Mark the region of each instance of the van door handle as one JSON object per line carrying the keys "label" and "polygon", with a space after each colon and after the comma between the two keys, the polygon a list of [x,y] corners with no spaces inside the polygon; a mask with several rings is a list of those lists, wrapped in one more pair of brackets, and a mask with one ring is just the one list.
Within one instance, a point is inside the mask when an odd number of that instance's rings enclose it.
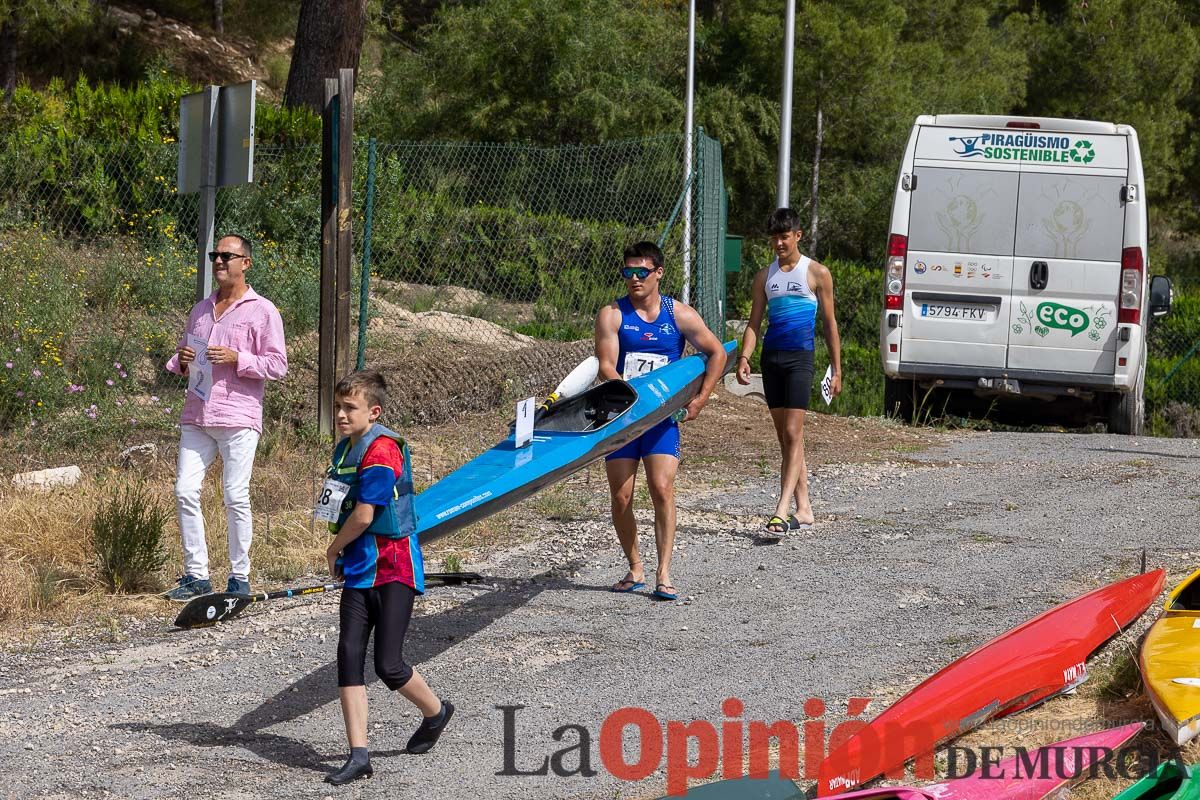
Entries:
{"label": "van door handle", "polygon": [[1042,290],[1046,288],[1048,284],[1048,266],[1047,262],[1041,261],[1034,261],[1031,266],[1029,282],[1032,289],[1037,290]]}

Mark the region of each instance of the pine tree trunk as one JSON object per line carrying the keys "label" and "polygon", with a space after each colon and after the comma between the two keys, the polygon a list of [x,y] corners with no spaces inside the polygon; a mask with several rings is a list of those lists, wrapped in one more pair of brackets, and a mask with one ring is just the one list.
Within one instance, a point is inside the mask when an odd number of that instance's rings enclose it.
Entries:
{"label": "pine tree trunk", "polygon": [[224,34],[223,13],[223,0],[212,0],[213,22],[214,33],[219,36]]}
{"label": "pine tree trunk", "polygon": [[815,258],[818,245],[819,217],[819,175],[823,138],[823,112],[821,102],[821,94],[818,90],[815,125],[815,139],[812,172],[811,199],[811,215],[809,228],[810,242],[810,251]]}
{"label": "pine tree trunk", "polygon": [[4,99],[6,103],[11,100],[16,87],[17,77],[16,67],[18,44],[17,32],[19,24],[19,19],[14,9],[7,20],[0,24],[0,80],[3,86]]}
{"label": "pine tree trunk", "polygon": [[320,114],[324,97],[324,79],[337,77],[339,68],[358,69],[366,23],[366,0],[302,0],[294,48],[283,102],[286,107],[307,106]]}

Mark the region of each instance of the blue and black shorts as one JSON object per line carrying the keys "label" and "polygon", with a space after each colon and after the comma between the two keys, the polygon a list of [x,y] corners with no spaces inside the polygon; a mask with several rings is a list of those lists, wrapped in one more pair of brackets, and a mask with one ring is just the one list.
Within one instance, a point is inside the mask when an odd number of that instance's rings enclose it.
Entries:
{"label": "blue and black shorts", "polygon": [[761,355],[761,365],[764,394],[769,408],[809,409],[814,373],[814,350],[781,350],[764,348]]}

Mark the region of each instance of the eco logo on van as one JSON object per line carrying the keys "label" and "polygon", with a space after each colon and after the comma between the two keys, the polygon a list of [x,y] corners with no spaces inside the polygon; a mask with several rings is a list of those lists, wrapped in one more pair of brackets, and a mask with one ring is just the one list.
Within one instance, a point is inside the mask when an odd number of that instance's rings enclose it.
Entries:
{"label": "eco logo on van", "polygon": [[1084,164],[1090,163],[1095,157],[1095,152],[1091,142],[1085,140],[1081,140],[1076,142],[1069,152],[1070,159],[1075,162],[1080,162]]}
{"label": "eco logo on van", "polygon": [[948,140],[955,148],[954,152],[961,158],[981,158],[985,160],[1018,160],[1028,162],[1050,162],[1064,164],[1080,163],[1088,164],[1096,157],[1092,143],[1086,140],[1076,141],[1073,146],[1069,137],[1030,133],[989,132],[970,136],[949,136]]}
{"label": "eco logo on van", "polygon": [[1091,321],[1087,314],[1078,309],[1056,303],[1044,302],[1037,307],[1036,318],[1046,326],[1052,328],[1070,330],[1072,337],[1086,330],[1089,326]]}
{"label": "eco logo on van", "polygon": [[1023,302],[1019,304],[1020,313],[1012,327],[1013,333],[1022,334],[1026,328],[1044,339],[1053,329],[1070,331],[1071,338],[1086,331],[1089,339],[1097,343],[1102,337],[1101,331],[1109,325],[1108,317],[1113,312],[1110,308],[1103,306],[1091,306],[1081,309],[1054,302],[1042,302],[1032,309]]}

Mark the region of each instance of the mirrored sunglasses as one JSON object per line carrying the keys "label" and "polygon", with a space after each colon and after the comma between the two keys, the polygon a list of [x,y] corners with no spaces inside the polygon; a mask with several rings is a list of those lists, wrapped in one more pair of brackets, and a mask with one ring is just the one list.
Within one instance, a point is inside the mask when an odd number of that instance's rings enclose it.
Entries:
{"label": "mirrored sunglasses", "polygon": [[625,266],[620,269],[620,273],[624,279],[628,280],[636,277],[639,280],[645,280],[657,268],[633,267]]}

